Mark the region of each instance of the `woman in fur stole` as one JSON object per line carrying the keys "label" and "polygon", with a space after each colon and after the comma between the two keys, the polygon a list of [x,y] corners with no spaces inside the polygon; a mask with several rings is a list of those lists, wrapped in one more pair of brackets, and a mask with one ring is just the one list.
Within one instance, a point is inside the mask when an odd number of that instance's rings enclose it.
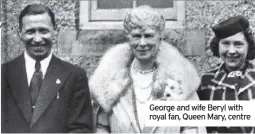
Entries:
{"label": "woman in fur stole", "polygon": [[144,109],[142,107],[146,101],[153,100],[199,100],[196,91],[200,83],[199,77],[193,65],[179,53],[177,49],[162,40],[165,23],[164,17],[149,6],[141,6],[134,9],[127,14],[124,20],[124,29],[129,40],[128,43],[119,44],[108,50],[102,58],[98,66],[90,80],[90,85],[92,96],[98,105],[96,123],[96,132],[127,133],[177,133],[186,132],[205,133],[205,127],[144,127],[145,119],[143,116]]}

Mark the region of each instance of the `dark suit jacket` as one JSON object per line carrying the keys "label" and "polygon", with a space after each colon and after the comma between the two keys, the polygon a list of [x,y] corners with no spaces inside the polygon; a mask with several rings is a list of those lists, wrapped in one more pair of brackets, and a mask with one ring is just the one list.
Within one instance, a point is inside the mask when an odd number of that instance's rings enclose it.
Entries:
{"label": "dark suit jacket", "polygon": [[32,110],[29,90],[26,73],[24,55],[23,54],[13,60],[2,65],[1,89],[2,97],[2,132],[9,132],[13,133],[17,132],[22,133],[45,133],[49,132],[53,133],[56,132],[60,133],[71,132],[92,132],[93,128],[92,116],[92,112],[89,88],[88,87],[88,80],[85,71],[66,62],[62,61],[53,55],[45,75],[41,89],[36,102],[35,108],[32,114]]}

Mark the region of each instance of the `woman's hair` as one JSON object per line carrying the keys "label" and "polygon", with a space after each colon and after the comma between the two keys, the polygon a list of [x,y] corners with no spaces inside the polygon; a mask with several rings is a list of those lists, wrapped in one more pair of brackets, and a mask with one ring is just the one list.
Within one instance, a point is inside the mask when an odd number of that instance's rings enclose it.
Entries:
{"label": "woman's hair", "polygon": [[164,30],[165,26],[165,20],[162,14],[158,13],[156,10],[151,7],[147,5],[143,5],[133,9],[133,10],[127,13],[124,19],[124,31],[127,33],[129,33],[132,29],[137,28],[141,28],[147,26],[154,28],[159,31],[161,32]]}
{"label": "woman's hair", "polygon": [[[244,29],[243,33],[249,45],[248,48],[247,56],[246,59],[251,60],[255,58],[255,44],[253,36],[250,29],[249,28],[245,30]],[[220,57],[219,56],[219,43],[221,39],[216,36],[216,37],[213,38],[210,44],[210,48],[212,51],[214,56]]]}

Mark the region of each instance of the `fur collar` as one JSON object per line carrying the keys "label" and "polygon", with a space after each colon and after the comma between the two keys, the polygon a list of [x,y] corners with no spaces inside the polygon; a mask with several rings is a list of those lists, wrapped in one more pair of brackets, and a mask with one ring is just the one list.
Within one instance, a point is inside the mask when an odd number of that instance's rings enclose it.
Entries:
{"label": "fur collar", "polygon": [[[129,67],[134,57],[132,52],[129,49],[129,43],[122,43],[124,44],[119,44],[113,47],[106,52],[102,58],[97,68],[94,73],[91,77],[89,84],[92,96],[95,101],[100,104],[105,111],[109,111],[114,104],[119,98],[131,82],[131,79],[129,75]],[[156,80],[158,78],[165,78],[167,77],[174,80],[179,81],[185,97],[187,99],[191,93],[195,92],[198,87],[200,83],[200,79],[197,72],[195,68],[187,59],[182,56],[176,48],[166,42],[162,41],[159,52],[158,52],[156,60],[157,68],[155,75]],[[153,92],[155,93],[162,92],[157,89],[153,89]],[[121,77],[118,76],[122,74],[126,74]]]}

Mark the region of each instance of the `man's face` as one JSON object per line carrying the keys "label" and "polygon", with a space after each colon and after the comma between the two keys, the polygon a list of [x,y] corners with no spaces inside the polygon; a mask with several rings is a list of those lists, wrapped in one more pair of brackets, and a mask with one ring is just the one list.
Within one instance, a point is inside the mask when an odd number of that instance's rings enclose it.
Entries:
{"label": "man's face", "polygon": [[221,59],[225,62],[226,66],[229,70],[234,70],[241,69],[245,64],[247,54],[248,50],[248,42],[247,42],[243,33],[244,32],[240,32],[236,34],[220,40],[219,45],[219,54]]}
{"label": "man's face", "polygon": [[22,18],[22,27],[20,31],[20,36],[22,41],[24,42],[26,50],[29,56],[37,60],[41,60],[47,57],[51,52],[53,42],[54,30],[53,24],[52,24],[50,16],[46,13],[42,14],[34,15],[27,15]]}
{"label": "man's face", "polygon": [[148,62],[152,60],[156,55],[159,49],[159,46],[161,42],[161,33],[158,31],[149,27],[144,27],[146,28],[140,28],[132,29],[128,34],[129,41],[130,47],[136,58],[141,62]]}

